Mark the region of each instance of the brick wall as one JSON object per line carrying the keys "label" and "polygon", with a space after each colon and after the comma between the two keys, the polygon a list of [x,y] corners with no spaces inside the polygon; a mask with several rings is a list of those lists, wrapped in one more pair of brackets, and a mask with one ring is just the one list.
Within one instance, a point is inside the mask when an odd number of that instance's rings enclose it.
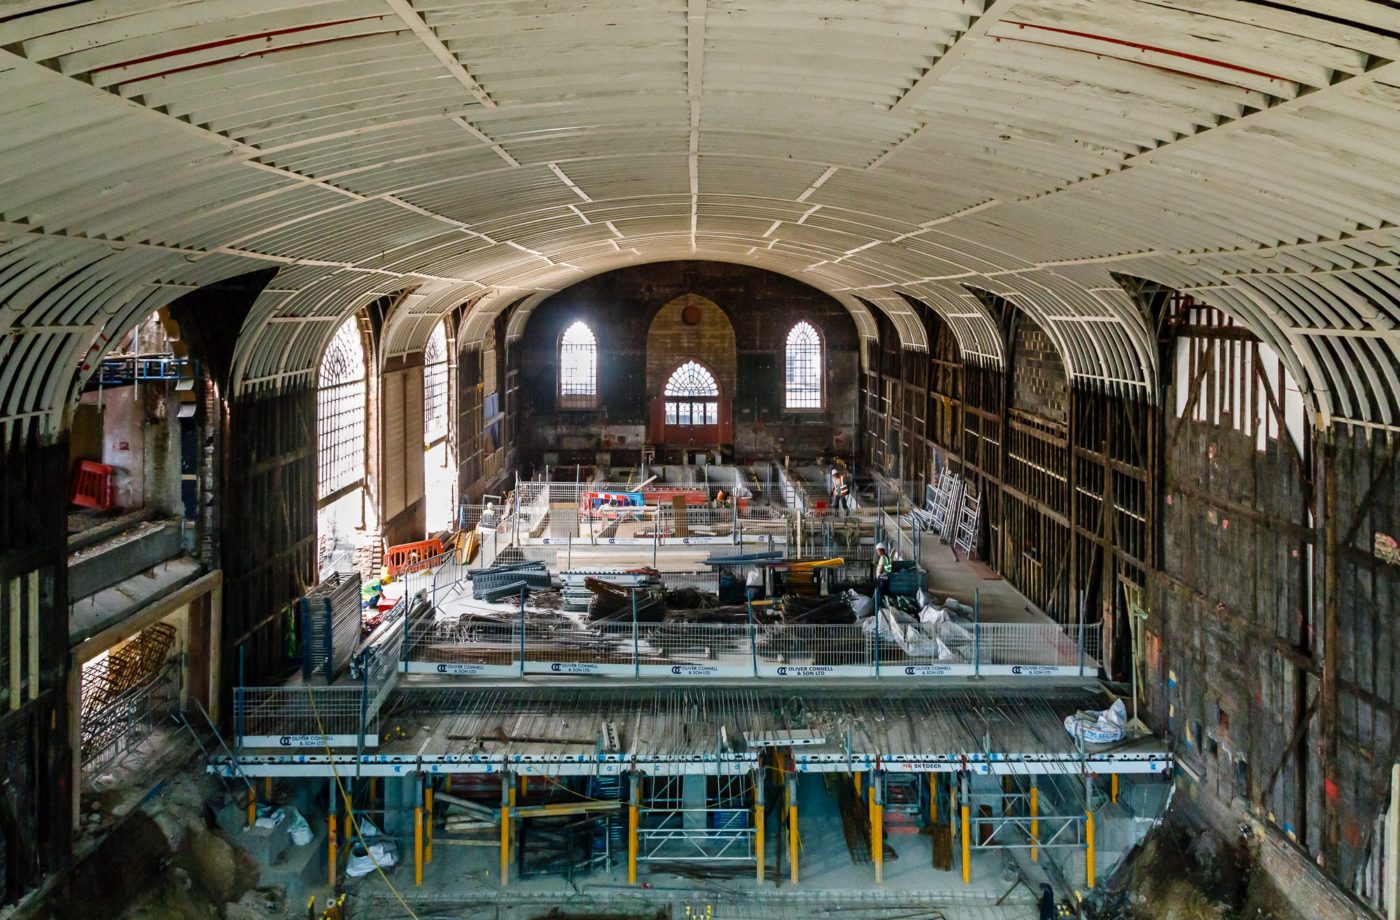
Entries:
{"label": "brick wall", "polygon": [[[849,452],[854,441],[859,361],[857,331],[846,309],[823,293],[786,277],[756,269],[716,262],[682,261],[647,265],[606,273],[573,286],[545,300],[535,309],[519,341],[510,345],[522,364],[519,427],[523,462],[540,464],[545,453],[556,455],[560,463],[592,462],[595,450],[632,451],[641,448],[652,395],[659,391],[665,375],[651,366],[665,364],[667,373],[682,359],[679,351],[662,361],[649,361],[648,335],[657,316],[684,308],[676,298],[703,298],[724,314],[734,333],[733,385],[725,390],[733,400],[734,450],[740,458],[786,452],[796,456],[814,456],[832,449]],[[822,412],[790,413],[783,406],[784,347],[789,329],[803,319],[820,329],[826,349],[827,406]],[[594,411],[558,411],[556,404],[559,334],[576,319],[588,323],[598,340],[599,407]],[[684,334],[678,332],[665,347],[688,348]]]}
{"label": "brick wall", "polygon": [[1018,317],[1013,352],[1013,407],[1061,423],[1066,423],[1068,418],[1069,386],[1064,365],[1050,337],[1027,316],[1023,314]]}

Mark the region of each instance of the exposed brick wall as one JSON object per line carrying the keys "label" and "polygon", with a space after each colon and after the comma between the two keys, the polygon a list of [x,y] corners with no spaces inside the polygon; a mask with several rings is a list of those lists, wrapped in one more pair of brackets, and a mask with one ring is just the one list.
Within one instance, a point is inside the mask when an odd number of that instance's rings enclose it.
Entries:
{"label": "exposed brick wall", "polygon": [[1023,314],[1018,319],[1013,351],[1013,407],[1061,423],[1068,421],[1069,386],[1064,365],[1050,337],[1027,316]]}
{"label": "exposed brick wall", "polygon": [[[591,462],[594,450],[639,449],[647,425],[650,400],[661,384],[652,385],[646,341],[654,319],[674,300],[691,294],[714,303],[733,327],[735,350],[732,390],[735,452],[742,457],[784,452],[811,457],[834,448],[848,453],[854,440],[859,363],[858,338],[854,323],[842,305],[807,285],[774,273],[717,262],[683,261],[647,265],[606,273],[573,286],[543,301],[532,315],[519,342],[510,344],[521,360],[520,443],[537,465],[545,452],[559,455],[560,463]],[[789,329],[803,319],[820,329],[826,349],[827,407],[820,413],[791,413],[783,407],[784,347]],[[599,408],[595,411],[558,411],[556,402],[559,335],[568,325],[581,318],[598,337]],[[665,363],[673,369],[680,355],[671,355]]]}
{"label": "exposed brick wall", "polygon": [[[723,396],[732,397],[737,390],[737,357],[734,327],[725,312],[713,302],[697,294],[689,293],[670,301],[657,312],[649,327],[646,344],[646,385],[648,394],[658,394],[677,365],[693,359],[706,366],[715,376]],[[696,320],[693,324],[686,322],[687,309],[693,311]]]}

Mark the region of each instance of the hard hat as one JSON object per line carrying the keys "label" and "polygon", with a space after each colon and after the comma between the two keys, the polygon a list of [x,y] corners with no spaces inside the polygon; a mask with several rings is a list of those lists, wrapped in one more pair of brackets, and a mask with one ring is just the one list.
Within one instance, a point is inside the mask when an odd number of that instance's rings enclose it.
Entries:
{"label": "hard hat", "polygon": [[876,547],[875,547],[877,551],[883,551],[887,549],[884,543],[877,543]]}

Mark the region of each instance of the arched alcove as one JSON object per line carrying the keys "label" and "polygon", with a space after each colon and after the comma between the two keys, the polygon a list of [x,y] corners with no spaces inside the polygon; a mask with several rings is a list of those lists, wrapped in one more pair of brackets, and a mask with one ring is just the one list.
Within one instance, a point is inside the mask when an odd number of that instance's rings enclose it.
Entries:
{"label": "arched alcove", "polygon": [[647,392],[656,395],[679,362],[695,360],[710,368],[721,389],[732,398],[737,392],[737,352],[734,326],[725,310],[712,300],[696,293],[687,293],[664,304],[653,318],[648,329],[646,342]]}

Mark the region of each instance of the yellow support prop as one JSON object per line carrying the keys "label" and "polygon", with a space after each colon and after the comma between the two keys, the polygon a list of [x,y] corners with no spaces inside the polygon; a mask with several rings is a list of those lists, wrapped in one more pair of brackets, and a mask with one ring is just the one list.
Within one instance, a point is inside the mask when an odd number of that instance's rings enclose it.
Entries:
{"label": "yellow support prop", "polygon": [[421,886],[422,882],[422,872],[424,853],[423,808],[419,805],[415,810],[415,849],[414,884]]}
{"label": "yellow support prop", "polygon": [[761,804],[755,806],[755,844],[757,855],[756,879],[758,884],[763,884],[765,877],[766,861],[765,857],[764,818]]}
{"label": "yellow support prop", "polygon": [[1115,804],[1118,802],[1119,792],[1119,775],[1115,773],[1110,775],[1110,801]]}
{"label": "yellow support prop", "polygon": [[798,806],[794,803],[789,805],[789,830],[789,842],[790,881],[795,884],[799,881],[798,853],[799,849],[798,822]]}
{"label": "yellow support prop", "polygon": [[273,778],[270,776],[264,778],[264,800],[270,804],[272,802],[273,794]]}
{"label": "yellow support prop", "polygon": [[967,804],[962,804],[961,809],[961,841],[962,875],[964,884],[970,884],[971,867],[970,862],[971,853],[970,816],[970,810]]}
{"label": "yellow support prop", "polygon": [[1029,791],[1030,837],[1031,835],[1030,861],[1038,861],[1038,838],[1039,832],[1038,809],[1038,788],[1033,784]]}
{"label": "yellow support prop", "polygon": [[757,854],[756,881],[761,886],[765,880],[766,862],[765,827],[765,810],[763,798],[763,785],[764,779],[762,765],[753,774],[752,790],[754,807],[755,843]]}
{"label": "yellow support prop", "polygon": [[635,885],[637,881],[637,865],[639,845],[638,837],[639,817],[639,808],[635,798],[629,806],[628,826],[629,830],[628,841],[628,884]]}
{"label": "yellow support prop", "polygon": [[425,802],[426,822],[425,833],[426,837],[425,854],[425,862],[431,863],[433,856],[433,789],[430,784],[424,790]]}
{"label": "yellow support prop", "polygon": [[337,878],[337,817],[334,813],[328,817],[328,883],[333,889],[336,884]]}
{"label": "yellow support prop", "polygon": [[877,800],[876,789],[876,782],[871,782],[869,790],[871,837],[871,848],[874,866],[875,880],[876,884],[883,884],[883,805]]}
{"label": "yellow support prop", "polygon": [[514,783],[509,783],[508,799],[501,809],[500,875],[502,887],[507,886],[509,879],[509,866],[511,854],[511,817],[516,801],[516,789]]}
{"label": "yellow support prop", "polygon": [[1090,889],[1095,888],[1095,854],[1094,816],[1093,812],[1087,812],[1085,829],[1086,835],[1086,861],[1085,865],[1086,881],[1086,887]]}
{"label": "yellow support prop", "polygon": [[929,773],[930,819],[931,823],[936,824],[938,820],[938,779],[939,773]]}

